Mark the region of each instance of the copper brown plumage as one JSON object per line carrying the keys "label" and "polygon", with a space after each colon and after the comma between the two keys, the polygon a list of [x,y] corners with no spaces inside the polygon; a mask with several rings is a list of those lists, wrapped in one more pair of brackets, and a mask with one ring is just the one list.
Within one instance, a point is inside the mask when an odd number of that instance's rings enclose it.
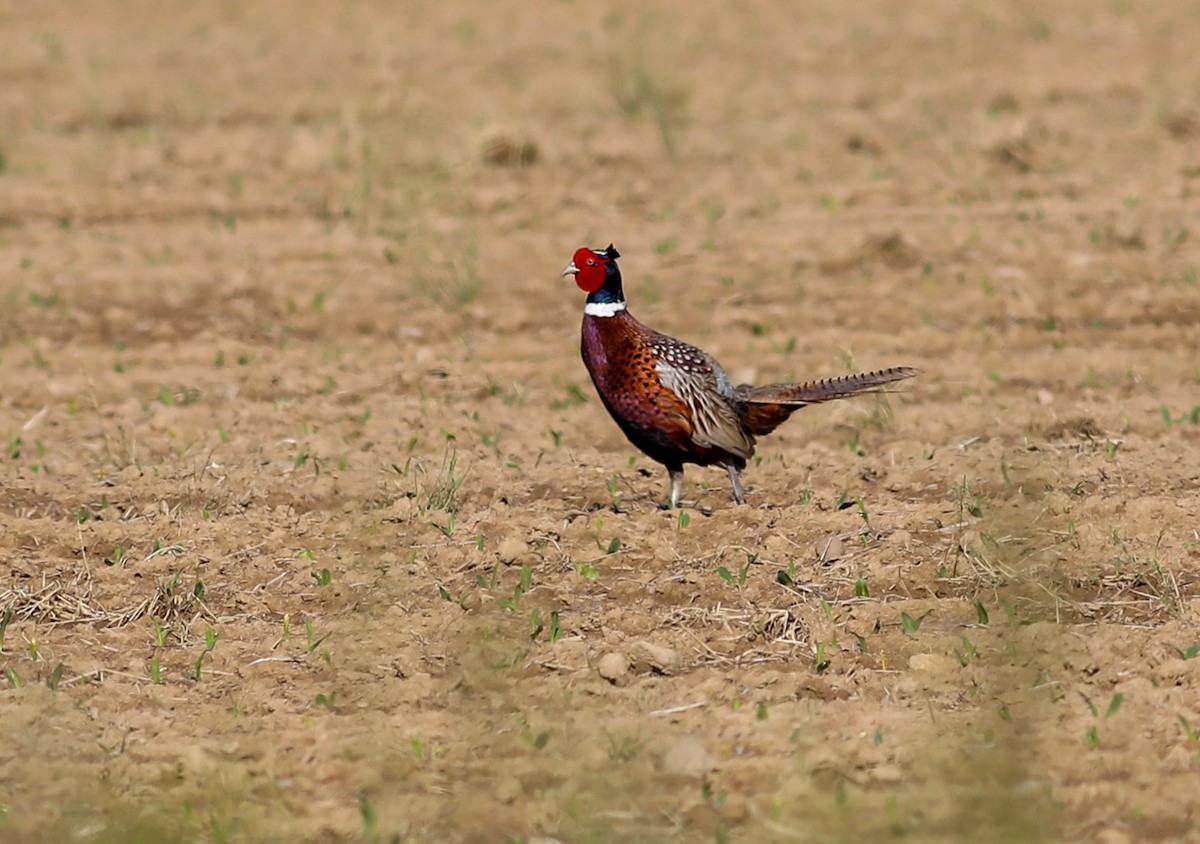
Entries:
{"label": "copper brown plumage", "polygon": [[581,355],[603,403],[629,440],[649,457],[667,467],[671,481],[670,506],[679,506],[684,464],[723,465],[728,471],[736,503],[745,503],[739,475],[755,450],[755,438],[772,432],[795,411],[809,404],[881,391],[885,386],[917,375],[917,369],[900,367],[800,384],[733,385],[722,367],[703,350],[644,326],[627,311],[616,249],[611,244],[606,250],[578,249],[565,270],[588,295],[582,327]]}

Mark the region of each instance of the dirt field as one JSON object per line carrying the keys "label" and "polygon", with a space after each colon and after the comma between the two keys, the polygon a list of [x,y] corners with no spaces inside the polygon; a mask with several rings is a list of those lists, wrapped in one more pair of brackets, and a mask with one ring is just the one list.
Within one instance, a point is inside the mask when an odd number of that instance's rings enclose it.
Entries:
{"label": "dirt field", "polygon": [[[847,3],[531,2],[97,3],[0,3],[0,839],[14,842],[657,841],[1200,841],[1200,22],[1191,3]],[[903,393],[807,409],[762,443],[739,508],[720,469],[688,469],[682,511],[664,511],[666,471],[635,452],[603,411],[577,353],[583,294],[558,274],[578,245],[619,247],[632,311],[645,322],[708,349],[740,380],[801,380],[902,364],[925,372]]]}

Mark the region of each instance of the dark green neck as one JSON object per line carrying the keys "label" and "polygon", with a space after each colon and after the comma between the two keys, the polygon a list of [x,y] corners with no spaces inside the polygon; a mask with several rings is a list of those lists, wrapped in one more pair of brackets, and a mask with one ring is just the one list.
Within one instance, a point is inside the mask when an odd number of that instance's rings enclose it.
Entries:
{"label": "dark green neck", "polygon": [[587,298],[587,303],[601,303],[608,304],[625,302],[625,297],[623,291],[621,274],[614,259],[606,265],[606,279],[604,285],[596,291],[589,294]]}

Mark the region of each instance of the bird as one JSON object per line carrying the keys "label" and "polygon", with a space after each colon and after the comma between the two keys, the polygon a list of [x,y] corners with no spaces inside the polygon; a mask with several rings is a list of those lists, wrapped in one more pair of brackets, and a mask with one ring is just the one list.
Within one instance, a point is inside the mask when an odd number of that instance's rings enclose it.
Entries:
{"label": "bird", "polygon": [[735,504],[746,503],[740,475],[755,452],[756,438],[769,434],[796,411],[810,404],[882,391],[888,385],[917,376],[919,369],[903,366],[803,383],[735,386],[721,365],[711,356],[695,346],[652,329],[637,320],[628,310],[617,260],[621,255],[611,243],[604,251],[581,246],[562,272],[587,293],[581,332],[581,356],[603,405],[631,443],[669,471],[670,501],[660,507],[679,508],[685,464],[722,465],[727,470]]}

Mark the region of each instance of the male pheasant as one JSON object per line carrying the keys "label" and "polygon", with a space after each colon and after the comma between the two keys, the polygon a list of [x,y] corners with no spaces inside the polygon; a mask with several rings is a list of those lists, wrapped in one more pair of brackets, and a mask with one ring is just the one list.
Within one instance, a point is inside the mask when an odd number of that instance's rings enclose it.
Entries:
{"label": "male pheasant", "polygon": [[603,403],[624,434],[638,449],[667,468],[671,483],[669,507],[679,507],[684,464],[724,465],[728,472],[735,501],[740,505],[746,500],[739,476],[755,449],[755,438],[770,433],[794,412],[809,404],[880,391],[883,386],[915,376],[919,370],[900,367],[800,384],[733,385],[722,367],[705,351],[644,326],[627,311],[616,249],[612,245],[603,251],[580,247],[561,275],[574,277],[578,286],[588,293],[582,327],[582,357]]}

